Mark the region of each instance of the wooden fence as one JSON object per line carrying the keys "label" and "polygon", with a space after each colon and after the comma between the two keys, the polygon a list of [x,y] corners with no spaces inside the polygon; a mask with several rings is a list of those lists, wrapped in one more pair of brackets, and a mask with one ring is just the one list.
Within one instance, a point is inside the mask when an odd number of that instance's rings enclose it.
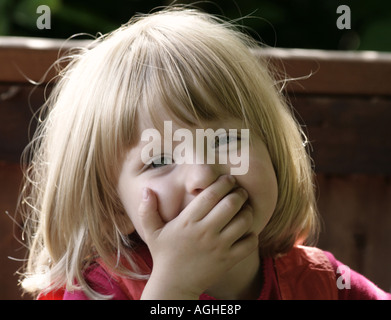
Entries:
{"label": "wooden fence", "polygon": [[[311,50],[279,49],[267,49],[253,53],[268,57],[278,70],[284,70],[289,77],[298,79],[287,83],[287,94],[297,113],[299,121],[304,125],[313,149],[311,155],[315,162],[318,204],[324,224],[319,243],[320,248],[331,251],[338,259],[369,278],[387,291],[391,290],[391,73],[391,54],[382,54],[374,52],[348,53]],[[65,46],[61,40],[25,38],[0,38],[0,265],[2,271],[0,275],[0,299],[21,299],[15,273],[23,263],[14,259],[22,259],[26,256],[23,247],[16,239],[21,237],[20,230],[5,212],[13,217],[22,176],[19,163],[21,153],[28,141],[28,133],[33,111],[38,109],[44,99],[44,85],[35,86],[26,79],[45,82],[54,76],[53,71],[48,73],[43,81],[43,75],[58,57],[61,49],[82,45],[83,42],[69,41]],[[16,223],[21,221],[16,216]]]}

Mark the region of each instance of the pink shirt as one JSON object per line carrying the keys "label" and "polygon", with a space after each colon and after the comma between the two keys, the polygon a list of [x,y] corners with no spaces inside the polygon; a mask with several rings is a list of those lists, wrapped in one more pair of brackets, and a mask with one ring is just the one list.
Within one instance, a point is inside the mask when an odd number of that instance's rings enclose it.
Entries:
{"label": "pink shirt", "polygon": [[[365,277],[350,269],[350,289],[338,289],[338,300],[391,300],[391,294],[387,293],[380,289]],[[128,300],[129,296],[124,291],[119,283],[99,264],[95,263],[88,268],[85,273],[85,277],[88,284],[96,291],[105,295],[111,295],[113,300]],[[263,284],[258,300],[280,300],[282,299],[276,273],[274,259],[272,258],[266,258],[262,260]],[[88,297],[81,291],[70,292],[64,291],[63,300],[88,300]],[[147,281],[131,281],[134,294],[134,299],[139,299],[146,282]],[[339,266],[343,266],[330,252],[324,252],[331,264],[335,272],[337,279],[341,274],[336,271]],[[146,266],[152,270],[152,260],[147,249],[143,256]],[[199,300],[215,300],[215,298],[202,293]]]}

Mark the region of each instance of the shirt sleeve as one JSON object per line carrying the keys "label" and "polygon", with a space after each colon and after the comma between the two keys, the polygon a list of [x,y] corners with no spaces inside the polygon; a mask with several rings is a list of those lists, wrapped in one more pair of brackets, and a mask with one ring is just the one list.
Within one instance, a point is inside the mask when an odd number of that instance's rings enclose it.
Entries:
{"label": "shirt sleeve", "polygon": [[[121,289],[116,280],[111,277],[99,264],[94,264],[87,269],[85,273],[85,279],[87,283],[94,291],[107,297],[112,300],[127,300],[128,298]],[[82,290],[76,290],[71,292],[66,290],[65,291],[63,296],[63,300],[91,300]]]}
{"label": "shirt sleeve", "polygon": [[[333,267],[336,274],[338,290],[338,294],[339,300],[391,300],[391,294],[384,291],[377,286],[372,282],[362,275],[351,269],[339,261],[329,252],[325,252],[325,253]],[[338,283],[340,277],[346,277],[341,279],[340,283]]]}

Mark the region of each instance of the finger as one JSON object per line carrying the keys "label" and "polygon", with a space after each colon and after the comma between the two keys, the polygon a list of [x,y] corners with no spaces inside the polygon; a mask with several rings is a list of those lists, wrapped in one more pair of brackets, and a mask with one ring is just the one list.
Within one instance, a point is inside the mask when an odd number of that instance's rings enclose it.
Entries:
{"label": "finger", "polygon": [[245,207],[238,212],[233,218],[221,231],[221,237],[229,243],[233,244],[248,234],[251,228],[253,221],[253,211],[250,205],[245,205]]}
{"label": "finger", "polygon": [[195,198],[189,203],[182,213],[183,216],[187,216],[194,221],[198,221],[204,218],[212,209],[234,186],[236,181],[234,177],[228,175],[224,175],[219,177],[216,181],[206,188]]}
{"label": "finger", "polygon": [[242,188],[238,188],[233,191],[227,195],[209,212],[208,216],[204,218],[204,223],[208,224],[208,228],[209,227],[218,232],[219,232],[229,224],[232,219],[236,216],[246,202],[248,198],[248,194],[246,190]]}
{"label": "finger", "polygon": [[138,214],[140,219],[140,223],[143,230],[142,230],[144,235],[147,236],[160,229],[164,226],[164,222],[162,220],[158,211],[157,198],[153,191],[148,188],[143,188],[143,197],[138,209]]}

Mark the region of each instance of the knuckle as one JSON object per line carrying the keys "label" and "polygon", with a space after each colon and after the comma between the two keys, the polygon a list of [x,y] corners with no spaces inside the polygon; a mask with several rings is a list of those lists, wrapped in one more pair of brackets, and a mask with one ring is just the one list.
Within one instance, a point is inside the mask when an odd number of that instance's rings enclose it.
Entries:
{"label": "knuckle", "polygon": [[238,194],[239,193],[241,197],[246,199],[248,198],[248,194],[247,191],[243,188],[239,188],[238,190]]}
{"label": "knuckle", "polygon": [[233,184],[237,181],[236,180],[233,176],[225,175],[223,176],[221,176],[219,180],[223,182],[221,183],[229,184]]}
{"label": "knuckle", "polygon": [[227,209],[232,210],[239,210],[240,208],[246,200],[247,198],[247,194],[245,190],[243,189],[236,191],[231,193],[224,198],[224,202]]}
{"label": "knuckle", "polygon": [[236,196],[235,198],[235,195],[231,194],[233,195],[227,196],[224,200],[224,205],[227,210],[234,210],[238,209],[238,200]]}
{"label": "knuckle", "polygon": [[219,195],[216,190],[211,189],[206,192],[205,193],[203,196],[204,201],[210,202],[214,202],[218,200],[219,199]]}

